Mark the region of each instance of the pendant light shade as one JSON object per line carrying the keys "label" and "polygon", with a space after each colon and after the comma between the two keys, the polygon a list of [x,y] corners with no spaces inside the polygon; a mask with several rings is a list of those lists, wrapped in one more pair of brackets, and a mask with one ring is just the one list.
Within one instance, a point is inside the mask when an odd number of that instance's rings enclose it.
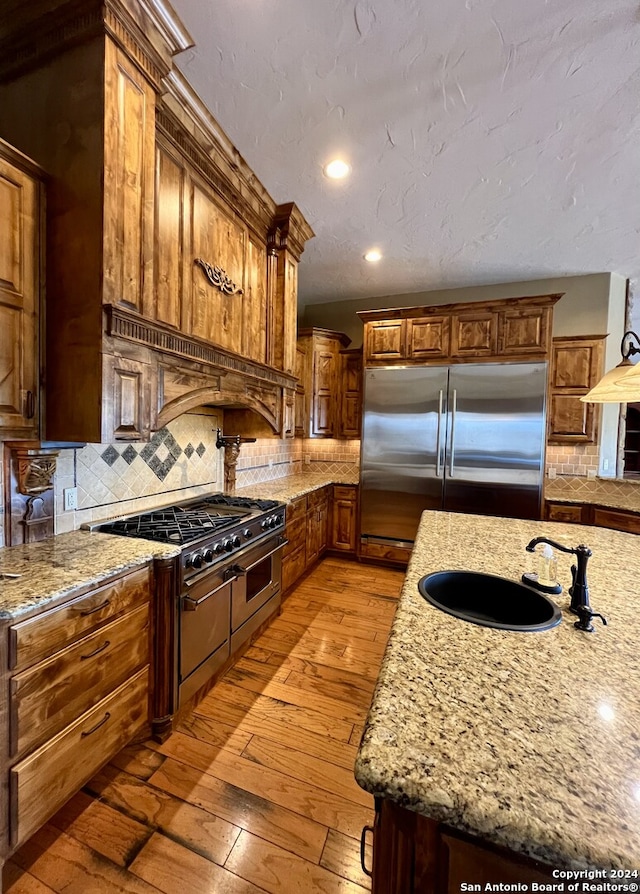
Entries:
{"label": "pendant light shade", "polygon": [[633,337],[640,346],[640,338],[633,331],[629,331],[624,334],[621,345],[622,360],[615,368],[611,370],[586,394],[579,399],[583,402],[596,403],[623,403],[640,402],[640,363],[636,365],[632,364],[628,357],[640,352],[640,348],[629,341]]}

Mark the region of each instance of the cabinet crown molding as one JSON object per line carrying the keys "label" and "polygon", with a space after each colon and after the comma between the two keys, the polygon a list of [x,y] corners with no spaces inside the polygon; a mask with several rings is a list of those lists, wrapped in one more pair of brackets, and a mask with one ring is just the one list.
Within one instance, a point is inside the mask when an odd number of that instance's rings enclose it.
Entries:
{"label": "cabinet crown molding", "polygon": [[446,314],[477,313],[483,311],[496,311],[512,309],[553,306],[565,293],[554,293],[552,294],[501,299],[410,307],[405,307],[357,311],[357,316],[364,322],[421,317]]}
{"label": "cabinet crown molding", "polygon": [[15,6],[3,20],[3,24],[10,23],[0,41],[0,82],[10,81],[20,73],[39,66],[61,51],[102,34],[108,34],[128,53],[138,67],[158,90],[163,76],[170,71],[174,55],[194,45],[192,38],[169,4],[158,0],[35,0],[29,3],[9,1]]}

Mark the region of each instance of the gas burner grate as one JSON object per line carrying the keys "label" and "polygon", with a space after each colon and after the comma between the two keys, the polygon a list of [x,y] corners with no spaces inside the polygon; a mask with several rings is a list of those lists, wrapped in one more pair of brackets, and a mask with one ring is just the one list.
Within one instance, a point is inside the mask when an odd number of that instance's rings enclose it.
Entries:
{"label": "gas burner grate", "polygon": [[199,505],[195,507],[170,507],[100,525],[98,529],[101,532],[136,538],[143,538],[157,541],[184,544],[239,523],[246,513],[218,513],[211,509]]}
{"label": "gas burner grate", "polygon": [[261,511],[268,511],[276,508],[281,505],[277,500],[257,499],[246,497],[223,495],[225,494],[218,494],[206,498],[204,503],[214,505],[227,505],[225,506],[253,509],[257,509]]}

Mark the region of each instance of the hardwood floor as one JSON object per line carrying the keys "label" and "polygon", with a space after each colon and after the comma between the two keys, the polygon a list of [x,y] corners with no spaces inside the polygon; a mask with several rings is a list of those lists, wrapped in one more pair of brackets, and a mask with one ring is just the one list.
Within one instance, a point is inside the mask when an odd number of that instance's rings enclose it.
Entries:
{"label": "hardwood floor", "polygon": [[353,776],[354,760],[403,578],[403,572],[331,558],[324,559],[285,601],[280,615],[162,746],[150,741],[124,750],[12,857],[4,869],[4,894],[101,894],[105,892],[184,894],[364,894],[370,884],[360,867],[359,840],[362,827],[373,820],[373,798],[358,787]]}

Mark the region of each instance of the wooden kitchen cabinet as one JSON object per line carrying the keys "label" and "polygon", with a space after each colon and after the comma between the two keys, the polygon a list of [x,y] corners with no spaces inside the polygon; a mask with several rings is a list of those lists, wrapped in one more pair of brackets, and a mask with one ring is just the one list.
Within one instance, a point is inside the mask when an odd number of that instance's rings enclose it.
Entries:
{"label": "wooden kitchen cabinet", "polygon": [[306,571],[310,569],[332,545],[331,540],[330,519],[332,503],[332,486],[327,486],[317,489],[309,494],[295,499],[287,506],[285,536],[288,542],[283,551],[282,579],[282,589],[285,594]]}
{"label": "wooden kitchen cabinet", "polygon": [[406,319],[406,348],[404,354],[408,359],[424,361],[448,358],[450,351],[450,343],[451,321],[450,317],[446,315],[435,315],[426,319]]}
{"label": "wooden kitchen cabinet", "polygon": [[421,307],[398,308],[357,312],[364,324],[364,366],[404,365],[435,363],[546,359],[549,349],[553,306],[562,294],[500,299],[481,302]]}
{"label": "wooden kitchen cabinet", "polygon": [[405,319],[391,320],[374,320],[369,325],[365,325],[364,337],[365,353],[365,359],[375,361],[386,361],[403,359],[406,355],[406,333],[407,323]]}
{"label": "wooden kitchen cabinet", "polygon": [[35,165],[0,139],[0,436],[4,439],[15,437],[34,438],[39,435],[39,327],[41,292],[44,285],[42,251],[44,200],[43,174]]}
{"label": "wooden kitchen cabinet", "polygon": [[350,339],[342,333],[317,328],[299,330],[298,339],[302,388],[306,396],[305,407],[307,416],[304,422],[304,436],[337,438],[341,429],[341,409],[342,375],[343,367],[339,350],[348,346]]}
{"label": "wooden kitchen cabinet", "polygon": [[307,521],[306,532],[306,568],[310,567],[323,555],[327,548],[329,537],[329,521],[330,487],[324,487],[308,495]]}
{"label": "wooden kitchen cabinet", "polygon": [[[151,432],[202,403],[229,407],[230,423],[237,412],[245,413],[243,431],[291,436],[293,432],[291,394],[294,390],[298,262],[312,231],[294,203],[277,205],[220,130],[186,80],[176,71],[171,57],[193,43],[170,7],[125,0],[96,5],[89,15],[82,5],[53,0],[47,4],[47,35],[40,34],[37,9],[21,4],[0,38],[0,96],[4,136],[39,162],[50,177],[47,206],[47,303],[45,436],[51,440],[102,442],[148,438]],[[35,414],[32,381],[25,378],[33,352],[33,336],[24,323],[24,380],[18,387],[5,376],[7,413]],[[0,361],[12,374],[18,354],[1,348]],[[16,265],[13,257],[0,253],[0,264]],[[35,424],[23,425],[27,435],[34,435]]]}
{"label": "wooden kitchen cabinet", "polygon": [[362,349],[345,349],[340,352],[340,377],[338,387],[338,398],[339,404],[337,437],[347,439],[359,439],[361,434],[363,376]]}
{"label": "wooden kitchen cabinet", "polygon": [[545,516],[548,520],[566,522],[570,522],[607,528],[624,532],[636,534],[640,533],[640,512],[615,508],[589,503],[565,503],[548,499],[545,503]]}
{"label": "wooden kitchen cabinet", "polygon": [[354,485],[334,485],[332,494],[331,515],[331,533],[330,548],[345,554],[355,555],[357,550],[357,521],[358,487]]}
{"label": "wooden kitchen cabinet", "polygon": [[597,382],[602,374],[605,335],[578,337],[559,337],[553,339],[552,350],[549,395],[548,442],[552,444],[579,443],[597,443],[597,424],[600,411],[598,405],[581,402],[580,397],[587,393]]}
{"label": "wooden kitchen cabinet", "polygon": [[283,550],[282,575],[282,587],[284,594],[291,588],[305,571],[306,567],[307,510],[307,497],[303,496],[294,500],[287,506],[286,515],[285,537],[287,542]]}
{"label": "wooden kitchen cabinet", "polygon": [[468,358],[474,360],[496,356],[498,343],[498,314],[492,311],[467,311],[455,313],[451,315],[451,343],[450,354],[451,358]]}
{"label": "wooden kitchen cabinet", "polygon": [[371,894],[460,894],[462,883],[477,885],[484,891],[487,884],[500,885],[532,884],[547,885],[553,882],[553,867],[501,847],[495,846],[449,828],[415,812],[401,807],[386,799],[377,798],[375,822],[372,830],[367,827],[363,830],[363,836],[373,831],[373,867],[365,867],[372,875]]}
{"label": "wooden kitchen cabinet", "polygon": [[111,579],[46,611],[8,626],[8,659],[5,671],[8,695],[8,721],[3,749],[10,796],[4,823],[7,828],[9,853],[16,849],[70,798],[94,773],[147,725],[150,715],[152,575],[149,565]]}

